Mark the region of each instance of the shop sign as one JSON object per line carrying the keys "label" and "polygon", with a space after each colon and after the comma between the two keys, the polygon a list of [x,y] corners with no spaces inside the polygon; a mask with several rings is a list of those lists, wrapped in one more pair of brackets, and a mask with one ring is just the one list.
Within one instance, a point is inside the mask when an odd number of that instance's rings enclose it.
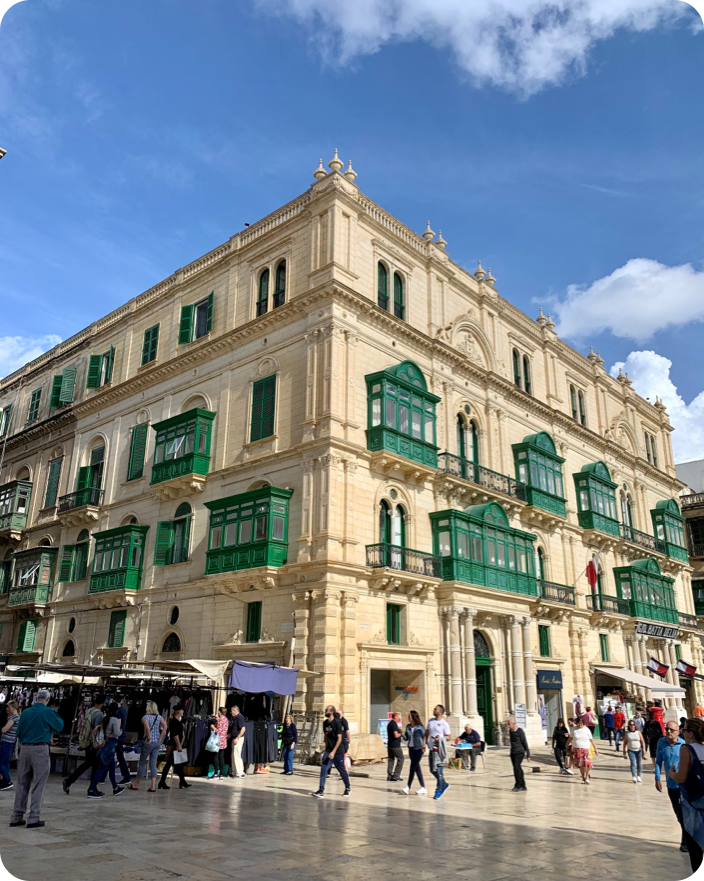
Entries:
{"label": "shop sign", "polygon": [[562,679],[562,675],[561,671],[545,670],[537,670],[537,687],[540,689],[546,689],[561,690],[563,686]]}
{"label": "shop sign", "polygon": [[636,625],[636,633],[639,634],[657,638],[670,639],[677,639],[679,635],[679,631],[677,627],[672,627],[651,622],[646,622],[638,621]]}
{"label": "shop sign", "polygon": [[527,725],[527,716],[526,705],[521,703],[516,703],[514,709],[514,717],[518,728],[526,729]]}

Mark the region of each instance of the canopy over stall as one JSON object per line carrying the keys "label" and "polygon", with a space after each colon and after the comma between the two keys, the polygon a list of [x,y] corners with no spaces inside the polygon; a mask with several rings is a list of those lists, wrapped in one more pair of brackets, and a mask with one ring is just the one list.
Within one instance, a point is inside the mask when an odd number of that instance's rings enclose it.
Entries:
{"label": "canopy over stall", "polygon": [[611,677],[633,685],[637,685],[652,692],[654,697],[659,698],[678,695],[685,696],[685,689],[666,682],[662,682],[625,668],[598,666],[594,665],[594,670]]}
{"label": "canopy over stall", "polygon": [[294,668],[281,667],[275,665],[249,662],[234,660],[229,684],[232,688],[242,692],[257,693],[272,692],[277,695],[290,696],[295,695],[297,678],[299,671]]}

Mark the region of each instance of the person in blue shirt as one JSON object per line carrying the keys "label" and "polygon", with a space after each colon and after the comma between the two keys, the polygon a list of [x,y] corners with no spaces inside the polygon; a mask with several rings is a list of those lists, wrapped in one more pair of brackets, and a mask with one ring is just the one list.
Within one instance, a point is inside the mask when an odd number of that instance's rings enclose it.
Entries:
{"label": "person in blue shirt", "polygon": [[686,742],[679,736],[679,728],[676,722],[672,721],[666,723],[665,729],[666,735],[658,741],[655,762],[655,786],[658,792],[662,792],[661,774],[661,767],[664,767],[667,792],[676,816],[681,828],[681,838],[680,851],[687,852],[687,847],[684,836],[682,810],[680,795],[680,786],[670,777],[668,772],[672,767],[676,773],[679,766],[680,747]]}
{"label": "person in blue shirt", "polygon": [[[609,745],[613,742],[615,731],[614,712],[610,704],[609,704],[604,714],[604,728],[609,740]],[[618,741],[616,747],[618,750]]]}

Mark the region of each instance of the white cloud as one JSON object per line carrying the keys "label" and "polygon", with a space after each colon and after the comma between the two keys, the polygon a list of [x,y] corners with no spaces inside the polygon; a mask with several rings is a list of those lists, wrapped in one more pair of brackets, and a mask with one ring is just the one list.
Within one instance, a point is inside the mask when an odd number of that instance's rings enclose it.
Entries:
{"label": "white cloud", "polygon": [[649,258],[632,259],[609,275],[594,282],[589,286],[570,285],[564,298],[553,300],[553,308],[558,317],[557,332],[564,337],[578,339],[608,331],[618,337],[644,342],[659,330],[684,324],[704,320],[704,271],[696,271],[691,264],[667,266]]}
{"label": "white cloud", "polygon": [[6,376],[61,342],[61,338],[53,333],[35,338],[30,338],[18,336],[10,336],[0,337],[0,377]]}
{"label": "white cloud", "polygon": [[619,369],[628,374],[633,383],[634,390],[643,397],[649,398],[654,404],[656,396],[660,398],[666,406],[673,429],[672,440],[675,462],[681,462],[704,458],[704,391],[698,394],[689,405],[684,401],[670,377],[671,361],[651,350],[632,351],[624,362],[616,362],[610,370],[611,376],[617,376]]}
{"label": "white cloud", "polygon": [[611,37],[619,27],[635,31],[647,31],[688,14],[689,5],[678,0],[355,0],[351,2],[331,2],[327,0],[258,0],[259,7],[268,11],[292,16],[314,28],[312,40],[327,59],[345,63],[355,56],[377,52],[385,43],[423,39],[441,50],[449,49],[460,67],[478,84],[490,83],[509,90],[529,95],[548,85],[560,83],[569,73],[584,73],[588,54],[596,42]]}

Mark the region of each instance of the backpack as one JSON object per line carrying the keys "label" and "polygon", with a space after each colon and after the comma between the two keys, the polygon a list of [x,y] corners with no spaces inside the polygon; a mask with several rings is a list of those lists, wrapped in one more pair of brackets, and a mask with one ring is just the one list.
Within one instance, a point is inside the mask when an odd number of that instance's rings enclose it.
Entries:
{"label": "backpack", "polygon": [[85,713],[83,722],[82,722],[78,740],[79,747],[84,750],[92,745],[92,719],[96,708],[92,707]]}
{"label": "backpack", "polygon": [[697,756],[695,751],[690,744],[689,746],[691,761],[687,779],[683,785],[690,803],[694,802],[703,797],[704,797],[704,766]]}

